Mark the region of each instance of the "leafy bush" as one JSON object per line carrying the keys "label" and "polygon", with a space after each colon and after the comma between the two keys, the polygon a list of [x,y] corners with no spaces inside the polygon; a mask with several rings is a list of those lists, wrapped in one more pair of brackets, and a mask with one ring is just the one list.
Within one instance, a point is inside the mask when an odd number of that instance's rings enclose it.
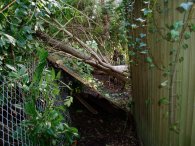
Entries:
{"label": "leafy bush", "polygon": [[64,118],[61,112],[65,112],[72,102],[72,97],[70,97],[64,101],[64,106],[58,106],[55,104],[60,92],[59,86],[57,82],[60,78],[60,72],[56,74],[54,70],[55,69],[49,70],[45,68],[47,53],[44,49],[39,52],[39,59],[40,61],[38,67],[37,67],[34,75],[33,80],[29,86],[29,88],[25,88],[26,94],[26,99],[24,110],[27,115],[27,119],[22,122],[22,126],[25,127],[30,138],[35,144],[40,144],[41,146],[50,145],[55,145],[59,144],[59,142],[63,140],[65,143],[65,145],[70,145],[74,142],[74,138],[78,137],[78,133],[77,129],[73,127],[69,127]]}

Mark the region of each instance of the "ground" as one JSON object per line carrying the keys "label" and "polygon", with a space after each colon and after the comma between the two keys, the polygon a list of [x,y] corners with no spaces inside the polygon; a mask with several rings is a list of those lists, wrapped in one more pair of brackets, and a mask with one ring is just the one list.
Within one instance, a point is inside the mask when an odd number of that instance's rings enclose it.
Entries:
{"label": "ground", "polygon": [[77,145],[80,146],[138,146],[138,141],[136,135],[134,122],[132,117],[130,114],[126,114],[129,116],[123,116],[111,114],[96,106],[96,110],[98,110],[98,114],[95,115],[90,112],[82,105],[77,101],[75,99],[75,101],[70,110],[70,113],[72,121],[72,126],[74,126],[78,128],[80,136],[80,138]]}

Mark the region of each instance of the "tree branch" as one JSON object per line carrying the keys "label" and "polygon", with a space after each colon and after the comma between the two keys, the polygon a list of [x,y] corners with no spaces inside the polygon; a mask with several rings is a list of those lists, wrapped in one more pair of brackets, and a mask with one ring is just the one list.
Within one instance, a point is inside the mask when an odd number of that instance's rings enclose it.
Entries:
{"label": "tree branch", "polygon": [[2,11],[4,11],[10,7],[10,6],[16,2],[16,0],[14,0],[7,5],[1,10],[0,9],[0,14],[4,12]]}

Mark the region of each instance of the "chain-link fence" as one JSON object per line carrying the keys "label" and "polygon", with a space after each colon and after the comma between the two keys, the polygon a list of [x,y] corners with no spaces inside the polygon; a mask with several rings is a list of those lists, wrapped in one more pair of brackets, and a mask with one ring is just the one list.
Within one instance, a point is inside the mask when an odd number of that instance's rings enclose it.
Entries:
{"label": "chain-link fence", "polygon": [[[27,131],[24,126],[22,126],[21,122],[26,119],[27,119],[27,117],[24,112],[24,104],[25,96],[26,96],[19,84],[18,80],[11,80],[7,78],[0,76],[0,145],[5,146],[34,146],[34,145],[30,140],[27,133],[25,132]],[[56,98],[59,100],[56,103],[56,105],[62,105],[63,103],[64,98],[68,95],[63,82],[59,81],[59,85],[61,92],[60,96]],[[35,69],[35,64],[33,61],[33,63],[26,65],[29,78],[32,79],[33,72]],[[44,109],[45,103],[43,98],[42,100],[41,98],[37,101],[36,105],[39,111],[39,109],[45,110]],[[66,113],[62,113],[65,118],[65,122],[70,123],[70,117],[68,112],[64,112]]]}
{"label": "chain-link fence", "polygon": [[[3,79],[1,82],[0,91],[0,145],[7,146],[19,146],[24,145],[28,146],[33,145],[30,141],[25,132],[26,130],[21,126],[20,122],[26,118],[26,117],[23,110],[24,104],[23,94],[22,90],[18,87],[16,82],[8,81],[4,78]],[[20,131],[17,130],[20,129]]]}

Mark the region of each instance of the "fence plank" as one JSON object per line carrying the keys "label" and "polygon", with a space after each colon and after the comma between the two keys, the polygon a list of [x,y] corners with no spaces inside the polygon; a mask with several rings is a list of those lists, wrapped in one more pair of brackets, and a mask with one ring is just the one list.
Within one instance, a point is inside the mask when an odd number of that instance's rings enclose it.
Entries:
{"label": "fence plank", "polygon": [[[158,103],[160,99],[164,98],[168,99],[169,91],[167,87],[160,89],[158,87],[160,83],[166,80],[170,79],[163,77],[163,73],[156,68],[150,70],[145,63],[139,63],[139,66],[132,66],[132,77],[133,95],[133,99],[135,103],[135,113],[134,113],[137,125],[138,133],[143,141],[144,146],[193,146],[195,142],[195,88],[195,48],[194,50],[195,42],[195,34],[193,34],[190,41],[188,42],[189,46],[189,49],[181,51],[183,52],[180,54],[184,56],[184,61],[178,65],[176,81],[175,82],[176,86],[175,91],[177,94],[174,99],[174,115],[174,124],[170,125],[169,123],[168,108],[169,105],[163,105],[159,106]],[[148,40],[152,55],[156,63],[160,67],[164,66],[168,66],[173,58],[169,54],[171,48],[176,47],[177,44],[173,44],[163,40],[157,40],[161,37],[156,33],[148,36]],[[159,4],[163,9],[167,9],[167,13],[163,13],[159,14],[157,11],[155,14],[158,18],[156,23],[159,27],[172,24],[177,21],[184,19],[184,15],[179,13],[176,9],[184,0],[170,1],[166,2],[158,0]],[[136,6],[135,16],[139,16],[140,12],[139,6]],[[136,5],[140,5],[141,0],[136,1]]]}

